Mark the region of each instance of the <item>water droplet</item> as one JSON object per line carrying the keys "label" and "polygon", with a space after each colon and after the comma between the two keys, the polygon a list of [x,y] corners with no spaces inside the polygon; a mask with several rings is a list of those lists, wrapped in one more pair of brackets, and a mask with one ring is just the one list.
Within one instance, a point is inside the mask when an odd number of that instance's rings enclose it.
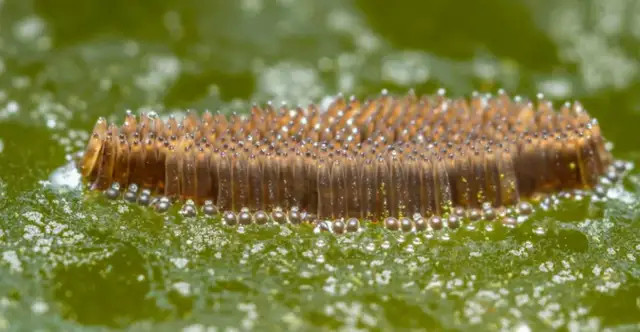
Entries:
{"label": "water droplet", "polygon": [[546,234],[546,230],[541,226],[538,226],[533,229],[533,233],[537,235],[542,236]]}
{"label": "water droplet", "polygon": [[235,213],[231,211],[226,211],[223,215],[223,220],[226,225],[231,226],[235,226],[237,223],[238,222],[237,217]]}
{"label": "water droplet", "polygon": [[365,245],[365,249],[370,252],[373,252],[375,249],[375,244],[372,242],[370,242]]}

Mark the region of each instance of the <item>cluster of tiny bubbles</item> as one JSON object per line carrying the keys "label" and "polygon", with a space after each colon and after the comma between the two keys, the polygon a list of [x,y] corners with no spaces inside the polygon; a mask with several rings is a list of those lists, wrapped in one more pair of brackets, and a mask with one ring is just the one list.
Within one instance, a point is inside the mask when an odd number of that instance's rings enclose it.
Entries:
{"label": "cluster of tiny bubbles", "polygon": [[361,231],[360,222],[357,218],[351,218],[339,218],[332,221],[330,220],[317,220],[313,223],[314,225],[314,233],[329,232],[334,234],[339,235],[347,233],[353,233]]}
{"label": "cluster of tiny bubbles", "polygon": [[[433,239],[437,231],[439,240],[446,241],[450,239],[449,231],[455,230],[461,227],[463,222],[468,222],[466,230],[476,230],[475,222],[480,220],[493,221],[499,218],[504,226],[513,227],[524,220],[533,210],[533,206],[527,202],[520,202],[515,208],[507,209],[495,209],[489,205],[485,205],[482,210],[455,208],[447,217],[433,216],[426,218],[419,214],[415,214],[412,218],[405,217],[397,218],[389,217],[384,220],[384,228],[393,231],[401,231],[405,233],[423,233],[422,238],[426,240]],[[206,217],[220,216],[223,224],[229,226],[236,226],[244,232],[244,226],[253,224],[260,225],[272,224],[283,226],[289,224],[311,223],[314,227],[314,233],[327,232],[337,235],[362,231],[360,221],[356,218],[329,220],[315,220],[314,216],[294,207],[287,214],[280,208],[274,208],[270,214],[263,211],[257,211],[252,214],[248,208],[242,208],[238,213],[231,211],[225,211],[221,213],[212,201],[205,201],[200,210]],[[130,185],[124,193],[123,197],[126,202],[153,206],[156,211],[160,213],[167,212],[172,202],[166,197],[152,198],[148,189],[141,190],[135,185]],[[197,217],[198,211],[195,203],[191,200],[187,200],[178,213],[185,218]],[[120,195],[120,186],[115,182],[104,194],[113,200]],[[489,222],[484,230],[492,231],[495,227]],[[404,237],[399,235],[398,242],[404,242]],[[416,238],[417,244],[422,243],[421,238]]]}
{"label": "cluster of tiny bubbles", "polygon": [[[165,197],[156,198],[158,197],[153,197],[151,191],[148,189],[140,189],[137,184],[130,184],[122,195],[123,200],[128,203],[137,204],[141,206],[152,206],[156,212],[163,213],[169,210],[172,201]],[[117,182],[113,182],[111,186],[104,191],[104,196],[110,200],[114,200],[120,197],[121,193],[121,185]],[[195,216],[195,213],[191,213],[187,210],[184,209],[179,212],[185,216]],[[191,207],[195,208],[193,202],[191,202]]]}
{"label": "cluster of tiny bubbles", "polygon": [[[458,207],[454,207],[448,212],[441,215],[433,215],[428,217],[424,217],[418,213],[414,214],[411,218],[404,216],[398,218],[392,217],[385,218],[383,222],[384,228],[390,231],[400,231],[403,233],[419,233],[426,232],[429,238],[433,237],[433,232],[438,232],[447,233],[463,228],[468,231],[473,231],[478,230],[478,224],[481,220],[487,222],[484,229],[489,232],[494,230],[493,222],[497,222],[507,228],[514,228],[519,224],[524,223],[534,211],[534,206],[529,202],[523,201],[512,207],[501,207],[495,208],[489,203],[483,204],[481,209],[473,209]],[[445,241],[447,237],[445,234]]]}
{"label": "cluster of tiny bubbles", "polygon": [[606,201],[609,195],[610,189],[622,184],[624,180],[629,173],[634,167],[633,163],[628,161],[616,160],[610,165],[604,175],[599,179],[599,183],[594,190],[594,195],[592,195],[592,200],[599,201]]}

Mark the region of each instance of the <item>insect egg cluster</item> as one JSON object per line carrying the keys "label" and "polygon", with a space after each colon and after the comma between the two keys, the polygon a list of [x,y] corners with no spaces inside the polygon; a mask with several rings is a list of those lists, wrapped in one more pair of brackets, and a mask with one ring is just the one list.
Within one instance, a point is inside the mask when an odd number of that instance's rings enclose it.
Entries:
{"label": "insect egg cluster", "polygon": [[383,95],[365,101],[337,97],[326,110],[316,105],[295,108],[254,105],[247,115],[228,116],[206,112],[201,117],[190,111],[181,121],[173,117],[165,121],[156,116],[127,114],[122,125],[108,124],[103,118],[97,121],[83,157],[77,164],[90,189],[105,191],[110,199],[122,195],[125,200],[151,206],[164,213],[175,200],[189,201],[181,210],[182,215],[219,215],[226,224],[302,223],[329,220],[331,230],[337,233],[356,231],[363,220],[379,222],[389,229],[406,231],[460,227],[462,221],[491,220],[499,218],[506,224],[516,224],[515,218],[504,213],[506,207],[522,215],[532,214],[533,207],[527,200],[534,196],[568,190],[593,188],[613,162],[596,120],[590,117],[579,103],[566,104],[557,109],[547,100],[533,102],[501,93],[495,96],[475,95],[469,98],[452,99],[440,94],[420,97],[413,94],[402,96]]}

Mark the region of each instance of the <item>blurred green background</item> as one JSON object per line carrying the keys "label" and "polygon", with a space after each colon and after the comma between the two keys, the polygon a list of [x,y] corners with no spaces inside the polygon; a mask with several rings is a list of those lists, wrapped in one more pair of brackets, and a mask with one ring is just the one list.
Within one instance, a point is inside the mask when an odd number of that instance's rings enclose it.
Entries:
{"label": "blurred green background", "polygon": [[67,161],[68,155],[82,148],[97,116],[120,121],[126,109],[178,114],[188,108],[243,112],[254,102],[285,101],[291,104],[318,102],[339,92],[365,97],[377,94],[383,87],[400,94],[414,87],[418,93],[432,93],[442,86],[453,96],[469,95],[472,91],[494,92],[499,88],[531,98],[540,91],[556,102],[579,99],[599,121],[618,158],[639,163],[640,83],[640,2],[632,0],[534,0],[436,1],[330,0],[146,1],[0,0],[0,330],[101,330],[106,329],[210,331],[275,330],[501,330],[522,332],[549,329],[638,331],[640,327],[640,179],[635,171],[620,185],[609,189],[607,202],[572,199],[561,203],[555,211],[541,212],[516,229],[462,229],[454,233],[402,235],[371,227],[356,235],[314,234],[309,227],[255,227],[228,229],[206,218],[183,220],[173,213],[164,218],[144,209],[73,190],[52,188],[50,175]]}

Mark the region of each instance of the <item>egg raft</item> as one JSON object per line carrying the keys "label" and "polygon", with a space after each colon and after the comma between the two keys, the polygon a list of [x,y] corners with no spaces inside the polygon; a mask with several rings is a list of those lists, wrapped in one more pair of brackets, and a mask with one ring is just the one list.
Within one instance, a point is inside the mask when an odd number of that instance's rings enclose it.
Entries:
{"label": "egg raft", "polygon": [[174,116],[163,122],[156,114],[142,114],[138,117],[128,112],[122,126],[107,123],[103,118],[98,119],[83,155],[77,165],[89,189],[104,191],[109,198],[117,198],[122,192],[126,200],[152,206],[159,212],[165,212],[173,201],[186,201],[182,214],[195,215],[200,205],[202,213],[213,215],[220,213],[227,224],[265,223],[272,220],[280,223],[331,220],[338,232],[356,229],[359,221],[383,222],[388,229],[438,229],[445,219],[451,229],[458,225],[456,217],[472,220],[495,218],[495,210],[514,206],[526,213],[532,208],[526,201],[537,196],[575,189],[592,189],[613,163],[596,119],[590,117],[579,102],[565,104],[556,110],[550,101],[539,99],[534,102],[500,92],[496,96],[475,94],[469,98],[452,99],[441,94],[419,97],[411,93],[405,96],[382,95],[362,102],[354,98],[337,97],[328,107],[253,106],[249,114],[228,116],[206,112],[201,117],[190,111],[180,122]]}

